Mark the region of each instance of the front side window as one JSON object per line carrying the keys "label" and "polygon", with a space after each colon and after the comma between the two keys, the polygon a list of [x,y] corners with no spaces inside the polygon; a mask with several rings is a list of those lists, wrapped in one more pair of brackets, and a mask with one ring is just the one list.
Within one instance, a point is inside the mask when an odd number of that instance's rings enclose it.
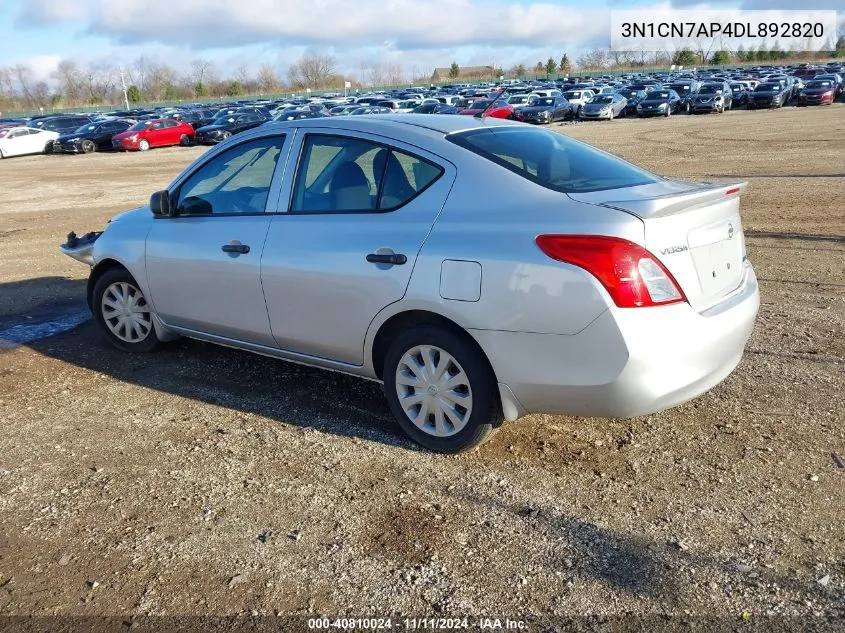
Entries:
{"label": "front side window", "polygon": [[440,176],[442,169],[426,160],[370,141],[346,137],[312,135],[305,138],[296,179],[291,210],[296,213],[333,213],[352,212],[361,213],[393,210],[405,204],[418,195]]}
{"label": "front side window", "polygon": [[176,207],[177,215],[199,215],[245,213],[264,213],[274,172],[284,143],[283,135],[257,139],[231,147],[204,164],[185,181],[179,189]]}

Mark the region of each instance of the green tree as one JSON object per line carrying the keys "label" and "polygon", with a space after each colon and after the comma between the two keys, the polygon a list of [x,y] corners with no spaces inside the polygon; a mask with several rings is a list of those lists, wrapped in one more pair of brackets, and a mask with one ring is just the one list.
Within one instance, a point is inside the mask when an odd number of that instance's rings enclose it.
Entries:
{"label": "green tree", "polygon": [[674,65],[685,66],[693,66],[696,62],[696,56],[694,52],[688,48],[683,48],[683,49],[676,51],[672,58],[672,62]]}
{"label": "green tree", "polygon": [[194,87],[194,97],[207,97],[209,94],[209,90],[207,85],[200,81],[198,81]]}
{"label": "green tree", "polygon": [[835,46],[834,57],[845,57],[845,35],[839,37],[837,41]]}
{"label": "green tree", "polygon": [[518,77],[522,77],[526,75],[526,67],[522,64],[518,64],[515,70],[515,72]]}
{"label": "green tree", "polygon": [[769,61],[769,53],[768,48],[764,43],[759,46],[757,52],[756,50],[755,59],[757,61]]}
{"label": "green tree", "polygon": [[449,73],[449,77],[454,79],[460,77],[460,67],[454,60],[450,66]]}
{"label": "green tree", "polygon": [[547,76],[555,74],[557,71],[558,66],[556,61],[551,57],[549,57],[545,65],[545,69]]}
{"label": "green tree", "polygon": [[164,101],[171,101],[179,99],[179,92],[176,86],[170,83],[168,83],[164,90],[163,97]]}
{"label": "green tree", "polygon": [[724,50],[719,50],[713,54],[711,60],[711,64],[716,65],[726,65],[730,63],[730,55],[728,51]]}
{"label": "green tree", "polygon": [[242,96],[245,92],[244,87],[242,83],[236,80],[232,82],[229,86],[227,91],[227,95],[231,97]]}
{"label": "green tree", "polygon": [[768,56],[769,60],[775,61],[786,57],[786,53],[782,49],[778,41],[776,41],[770,50]]}
{"label": "green tree", "polygon": [[571,63],[566,53],[564,53],[561,59],[560,64],[560,70],[564,73],[568,73],[571,69]]}
{"label": "green tree", "polygon": [[534,68],[535,72],[538,74],[542,74],[544,71],[544,65],[542,61],[538,61]]}
{"label": "green tree", "polygon": [[736,52],[736,56],[738,61],[742,62],[746,61],[747,55],[745,48],[741,45],[740,45]]}
{"label": "green tree", "polygon": [[135,85],[131,85],[127,90],[127,98],[130,103],[139,103],[142,99],[142,95],[140,89]]}

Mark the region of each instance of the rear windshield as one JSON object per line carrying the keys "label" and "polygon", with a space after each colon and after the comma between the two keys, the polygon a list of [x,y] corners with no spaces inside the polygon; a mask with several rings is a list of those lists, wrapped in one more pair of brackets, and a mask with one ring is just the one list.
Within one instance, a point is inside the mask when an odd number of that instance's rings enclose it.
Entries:
{"label": "rear windshield", "polygon": [[556,133],[531,127],[514,126],[479,129],[452,134],[445,137],[450,141],[523,177],[546,188],[565,193],[581,193],[636,186],[657,182],[657,178],[651,174],[615,157]]}

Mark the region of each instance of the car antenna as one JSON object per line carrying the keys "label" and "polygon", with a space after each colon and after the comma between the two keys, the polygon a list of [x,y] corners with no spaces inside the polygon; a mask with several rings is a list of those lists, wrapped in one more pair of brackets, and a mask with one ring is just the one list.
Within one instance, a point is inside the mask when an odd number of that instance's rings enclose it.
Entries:
{"label": "car antenna", "polygon": [[500,97],[505,93],[505,89],[502,88],[497,96],[491,99],[489,104],[479,113],[474,116],[478,118],[483,118],[487,110],[491,108]]}

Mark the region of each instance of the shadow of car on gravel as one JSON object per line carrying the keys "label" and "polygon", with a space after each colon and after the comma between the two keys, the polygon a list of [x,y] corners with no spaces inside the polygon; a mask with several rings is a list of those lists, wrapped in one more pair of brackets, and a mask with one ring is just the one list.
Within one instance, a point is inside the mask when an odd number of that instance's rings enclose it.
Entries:
{"label": "shadow of car on gravel", "polygon": [[[424,450],[403,436],[389,413],[380,384],[339,373],[295,364],[251,353],[188,339],[177,339],[151,354],[127,354],[112,347],[99,332],[84,301],[86,281],[45,277],[0,285],[0,298],[4,304],[25,289],[28,297],[37,296],[39,289],[61,288],[52,299],[41,301],[30,300],[0,318],[0,342],[3,346],[24,345],[46,356],[138,386],[269,418],[288,424],[316,429],[338,435],[365,439],[416,451]],[[2,341],[4,333],[11,333],[11,340]],[[37,337],[28,334],[34,326]],[[23,326],[27,334],[19,335]]]}

